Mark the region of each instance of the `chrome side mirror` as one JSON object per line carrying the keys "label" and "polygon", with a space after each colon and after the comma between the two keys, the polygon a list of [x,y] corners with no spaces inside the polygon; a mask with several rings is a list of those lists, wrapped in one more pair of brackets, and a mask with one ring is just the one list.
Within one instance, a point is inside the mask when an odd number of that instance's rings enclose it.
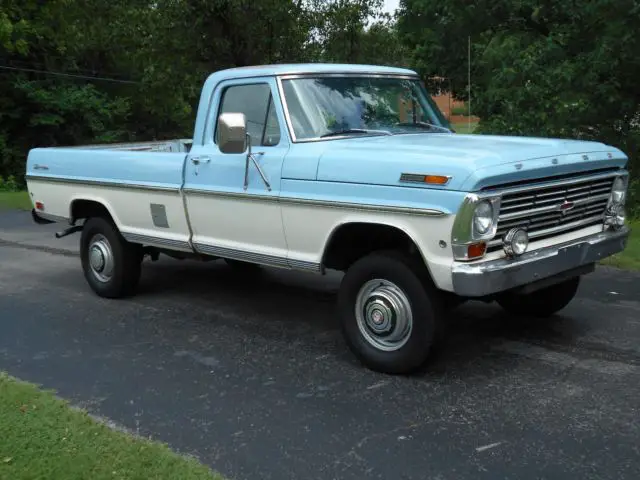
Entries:
{"label": "chrome side mirror", "polygon": [[227,154],[237,154],[244,153],[247,149],[246,116],[242,113],[223,113],[218,117],[217,128],[217,140],[218,146],[221,152]]}

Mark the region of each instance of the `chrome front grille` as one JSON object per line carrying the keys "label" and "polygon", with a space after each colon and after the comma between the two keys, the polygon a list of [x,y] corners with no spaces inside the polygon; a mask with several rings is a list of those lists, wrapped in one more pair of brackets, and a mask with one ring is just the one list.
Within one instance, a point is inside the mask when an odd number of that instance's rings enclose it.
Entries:
{"label": "chrome front grille", "polygon": [[489,251],[501,248],[502,237],[510,228],[519,227],[527,230],[530,240],[541,239],[602,223],[605,210],[615,176],[575,180],[537,187],[532,186],[505,191],[502,197],[496,236],[489,244]]}

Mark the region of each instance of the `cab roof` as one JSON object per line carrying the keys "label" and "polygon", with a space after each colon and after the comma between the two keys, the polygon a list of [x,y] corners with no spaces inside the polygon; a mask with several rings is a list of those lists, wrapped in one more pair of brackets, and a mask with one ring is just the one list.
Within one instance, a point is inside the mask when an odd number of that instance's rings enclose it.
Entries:
{"label": "cab roof", "polygon": [[366,74],[408,75],[415,76],[418,74],[413,70],[395,67],[375,65],[357,64],[319,63],[301,63],[299,64],[281,64],[261,65],[237,67],[221,70],[214,73],[210,76],[215,76],[218,80],[239,77],[294,75],[299,74],[312,74],[316,73],[323,74],[329,73]]}

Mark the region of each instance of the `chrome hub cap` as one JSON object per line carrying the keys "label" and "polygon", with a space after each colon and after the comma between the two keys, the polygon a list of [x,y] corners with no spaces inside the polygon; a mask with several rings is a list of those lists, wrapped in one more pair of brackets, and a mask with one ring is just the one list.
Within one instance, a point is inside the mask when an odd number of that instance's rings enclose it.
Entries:
{"label": "chrome hub cap", "polygon": [[412,313],[409,299],[399,287],[391,282],[381,279],[374,279],[364,284],[356,297],[355,313],[358,326],[361,333],[368,342],[376,348],[385,351],[393,351],[402,347],[409,339],[413,324]]}
{"label": "chrome hub cap", "polygon": [[94,276],[101,282],[108,282],[113,275],[114,263],[113,253],[110,245],[107,239],[102,235],[97,234],[93,237],[89,245],[89,265]]}

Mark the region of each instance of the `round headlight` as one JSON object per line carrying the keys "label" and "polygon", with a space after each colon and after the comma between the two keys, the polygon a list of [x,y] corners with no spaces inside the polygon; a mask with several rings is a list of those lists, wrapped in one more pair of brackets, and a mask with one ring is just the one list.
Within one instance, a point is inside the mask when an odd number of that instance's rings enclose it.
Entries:
{"label": "round headlight", "polygon": [[473,218],[473,223],[475,231],[481,235],[488,233],[492,226],[493,222],[493,208],[492,204],[488,201],[481,201],[476,207]]}
{"label": "round headlight", "polygon": [[505,234],[503,241],[503,249],[508,256],[519,256],[527,251],[529,241],[527,232],[523,229],[519,228],[513,228]]}
{"label": "round headlight", "polygon": [[610,227],[614,229],[618,229],[624,226],[626,219],[626,213],[623,205],[619,204],[613,204],[606,209],[604,221],[605,225]]}
{"label": "round headlight", "polygon": [[626,188],[625,181],[621,177],[617,177],[614,182],[611,193],[611,201],[614,203],[623,204],[625,200],[626,192]]}
{"label": "round headlight", "polygon": [[619,227],[623,227],[625,223],[626,218],[626,214],[625,210],[623,206],[621,206],[617,209],[617,213],[615,219],[616,225]]}

